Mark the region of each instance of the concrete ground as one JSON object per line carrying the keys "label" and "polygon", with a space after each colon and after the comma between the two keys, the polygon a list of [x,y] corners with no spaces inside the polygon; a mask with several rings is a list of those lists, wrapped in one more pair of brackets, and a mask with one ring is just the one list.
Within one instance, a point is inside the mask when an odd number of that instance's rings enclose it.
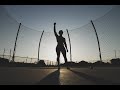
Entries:
{"label": "concrete ground", "polygon": [[70,70],[65,68],[61,68],[60,70],[57,70],[57,68],[38,68],[18,67],[0,67],[0,85],[120,85],[120,68],[101,68],[92,68],[94,69],[86,68],[70,68]]}

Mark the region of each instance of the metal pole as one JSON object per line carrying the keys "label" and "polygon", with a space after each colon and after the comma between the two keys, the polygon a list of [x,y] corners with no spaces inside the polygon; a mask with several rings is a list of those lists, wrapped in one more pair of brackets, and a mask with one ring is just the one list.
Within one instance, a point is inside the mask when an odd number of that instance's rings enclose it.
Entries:
{"label": "metal pole", "polygon": [[16,45],[19,32],[21,26],[21,22],[19,25],[19,26],[16,37],[14,48],[13,55],[12,59],[14,63],[14,58],[16,50]]}
{"label": "metal pole", "polygon": [[27,64],[27,59],[28,59],[26,56],[26,62]]}
{"label": "metal pole", "polygon": [[11,48],[10,50],[10,55],[9,60],[10,62],[11,54]]}
{"label": "metal pole", "polygon": [[31,61],[30,63],[32,63],[32,58]]}
{"label": "metal pole", "polygon": [[98,44],[99,52],[100,61],[102,62],[101,52],[99,40],[97,32],[93,23],[91,19],[91,22],[93,26],[96,36]]}
{"label": "metal pole", "polygon": [[70,36],[67,28],[66,30],[68,35],[70,48],[70,60],[72,63],[72,58],[71,49],[71,45]]}
{"label": "metal pole", "polygon": [[[119,51],[119,56],[120,54],[120,49]],[[120,59],[120,56],[119,57]]]}
{"label": "metal pole", "polygon": [[3,59],[4,57],[5,51],[5,47],[3,53]]}
{"label": "metal pole", "polygon": [[44,31],[44,29],[43,31],[40,38],[38,49],[38,60],[39,62],[39,58],[40,46],[41,41]]}
{"label": "metal pole", "polygon": [[47,60],[47,64],[49,67],[50,62],[49,64],[49,60]]}
{"label": "metal pole", "polygon": [[115,58],[117,58],[116,55],[116,50],[114,50],[115,52]]}

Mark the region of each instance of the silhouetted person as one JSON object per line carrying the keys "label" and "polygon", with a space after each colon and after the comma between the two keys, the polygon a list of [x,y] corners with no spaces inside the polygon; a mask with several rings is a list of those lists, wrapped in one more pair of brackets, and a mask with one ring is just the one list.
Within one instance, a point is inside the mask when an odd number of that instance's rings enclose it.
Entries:
{"label": "silhouetted person", "polygon": [[59,31],[59,35],[57,34],[56,29],[56,23],[54,23],[54,33],[56,37],[57,42],[56,51],[57,55],[58,69],[60,69],[60,59],[59,61],[60,55],[60,51],[62,53],[65,61],[65,63],[67,66],[67,68],[69,68],[67,63],[66,50],[68,52],[66,41],[64,37],[62,37],[63,33],[63,31],[61,30]]}

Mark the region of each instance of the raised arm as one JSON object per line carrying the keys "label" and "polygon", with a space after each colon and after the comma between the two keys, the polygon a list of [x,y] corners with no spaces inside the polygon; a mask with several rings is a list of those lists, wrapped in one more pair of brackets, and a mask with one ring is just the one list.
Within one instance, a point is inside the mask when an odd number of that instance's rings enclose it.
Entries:
{"label": "raised arm", "polygon": [[56,37],[58,36],[56,30],[56,23],[54,23],[54,33]]}
{"label": "raised arm", "polygon": [[67,43],[66,45],[66,40],[64,38],[64,44],[67,51],[68,53]]}

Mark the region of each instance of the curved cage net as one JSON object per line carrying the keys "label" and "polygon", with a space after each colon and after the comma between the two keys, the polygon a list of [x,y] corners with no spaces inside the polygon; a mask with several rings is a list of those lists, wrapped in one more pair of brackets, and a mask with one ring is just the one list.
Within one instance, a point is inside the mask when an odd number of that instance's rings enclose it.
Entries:
{"label": "curved cage net", "polygon": [[12,57],[11,57],[13,53],[12,54],[13,51],[15,39],[17,31],[19,24],[15,19],[11,17],[4,7],[5,6],[0,5],[0,57],[5,58],[12,60]]}
{"label": "curved cage net", "polygon": [[[107,62],[111,59],[113,58],[120,58],[120,51],[119,53],[120,47],[120,34],[119,36],[120,32],[120,19],[119,21],[120,17],[120,6],[115,6],[115,7],[111,9],[108,13],[101,17],[93,21],[94,24],[98,33],[100,41],[102,55],[103,61],[107,61]],[[116,51],[116,57],[115,56],[115,49]]]}
{"label": "curved cage net", "polygon": [[7,10],[6,12],[3,6],[0,6],[0,54],[4,49],[4,48],[9,50],[12,49],[13,51],[13,49],[15,38],[19,24],[18,22],[11,17],[9,15],[7,12]]}
{"label": "curved cage net", "polygon": [[[16,56],[20,56],[27,57],[37,58],[37,56],[38,54],[37,55],[38,47],[39,39],[41,35],[41,32],[35,31],[29,28],[24,26],[25,25],[21,25],[18,37],[16,49]],[[27,61],[30,62],[30,60]]]}
{"label": "curved cage net", "polygon": [[[108,13],[101,17],[93,21],[95,27],[97,31],[100,43],[102,58],[102,59],[104,62],[108,62],[110,59],[115,58],[114,54],[114,50],[118,50],[117,51],[116,59],[118,57],[119,59],[120,55],[120,30],[120,19],[119,21],[120,15],[120,7],[118,6],[113,8],[108,12]],[[99,57],[98,45],[94,29],[90,21],[89,23],[81,27],[75,29],[69,30],[68,29],[69,33],[71,42],[71,46],[72,60],[74,62],[78,62],[82,60],[90,62],[95,62],[101,59]],[[38,49],[39,41],[42,33],[42,29],[38,31],[27,27],[23,25],[21,25],[20,30],[18,37],[16,49],[15,60],[17,62],[22,62],[33,63],[37,62],[38,58]],[[16,36],[19,25],[20,24],[11,17],[9,15],[5,10],[3,7],[0,7],[0,32],[1,30],[0,37],[0,51],[1,57],[3,57],[4,47],[6,50],[5,55],[9,55],[7,57],[8,59],[10,54],[10,48],[11,50],[11,55],[13,54],[13,50]],[[45,29],[41,40],[40,48],[39,57],[40,60],[44,60],[47,65],[49,64],[54,65],[56,64],[56,57],[57,59],[56,50],[56,46],[57,44],[53,29],[52,28],[51,32],[46,32]],[[66,40],[67,45],[69,53],[68,51],[67,55],[68,61],[70,61],[70,48],[68,36],[67,31],[64,30],[63,35],[63,36]],[[60,58],[60,62],[63,63],[64,63],[64,59],[61,53]],[[59,29],[56,29],[57,33],[59,32]],[[10,30],[12,32],[7,32]]]}
{"label": "curved cage net", "polygon": [[88,23],[88,24],[76,29],[72,30],[69,31],[70,35],[71,42],[72,46],[71,45],[72,53],[72,60],[75,61],[82,61],[82,60],[86,61],[90,62],[88,61],[92,62],[98,60],[99,60],[98,51],[97,43],[96,38],[94,31],[94,30],[91,23]]}

